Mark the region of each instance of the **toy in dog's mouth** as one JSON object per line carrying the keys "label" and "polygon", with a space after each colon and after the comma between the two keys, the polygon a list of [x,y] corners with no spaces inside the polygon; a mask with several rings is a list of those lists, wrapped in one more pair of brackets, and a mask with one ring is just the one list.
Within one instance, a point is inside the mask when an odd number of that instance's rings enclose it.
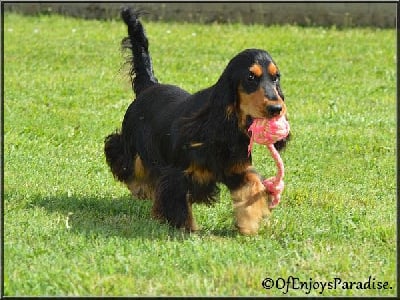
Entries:
{"label": "toy in dog's mouth", "polygon": [[290,130],[290,126],[285,116],[278,116],[270,119],[262,118],[254,118],[248,130],[251,134],[250,141],[248,148],[248,156],[251,153],[254,142],[268,146],[270,153],[276,164],[278,171],[277,175],[263,181],[265,187],[272,196],[272,201],[269,205],[270,209],[276,207],[280,201],[280,196],[284,187],[283,176],[284,178],[284,165],[279,153],[274,146],[275,142],[285,139],[288,135]]}
{"label": "toy in dog's mouth", "polygon": [[265,145],[272,144],[276,143],[277,141],[285,139],[288,135],[290,130],[290,126],[285,116],[278,116],[270,119],[262,118],[253,118],[252,122],[248,130],[251,134],[251,138],[249,148],[249,152],[251,152],[252,143],[254,142]]}

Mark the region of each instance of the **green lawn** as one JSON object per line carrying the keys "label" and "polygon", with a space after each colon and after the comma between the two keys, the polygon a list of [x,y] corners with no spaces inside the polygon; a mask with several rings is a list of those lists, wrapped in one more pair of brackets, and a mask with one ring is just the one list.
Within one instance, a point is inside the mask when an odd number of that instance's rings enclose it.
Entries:
{"label": "green lawn", "polygon": [[[315,28],[284,26],[207,25],[145,22],[156,75],[161,82],[177,84],[193,92],[213,84],[219,77],[230,58],[245,48],[265,48],[280,66],[293,137],[284,154],[286,186],[281,203],[256,237],[239,236],[233,225],[233,209],[227,190],[222,188],[220,200],[214,207],[195,206],[194,213],[203,231],[190,235],[150,219],[151,202],[131,199],[127,189],[114,180],[106,165],[103,150],[104,137],[119,127],[125,111],[133,97],[120,50],[120,41],[125,35],[126,29],[122,22],[87,21],[56,16],[24,17],[13,14],[4,14],[4,294],[10,296],[19,295],[135,295],[282,296],[287,288],[264,289],[261,283],[266,276],[274,279],[280,288],[290,275],[313,285],[316,289],[299,288],[299,282],[288,288],[288,296],[320,295],[323,286],[317,282],[342,281],[335,289],[324,288],[322,295],[396,295],[396,30]],[[277,172],[265,146],[255,146],[254,164],[267,177]],[[371,275],[371,283],[388,282],[388,289],[361,289],[356,284],[351,288],[342,282],[366,282]]]}

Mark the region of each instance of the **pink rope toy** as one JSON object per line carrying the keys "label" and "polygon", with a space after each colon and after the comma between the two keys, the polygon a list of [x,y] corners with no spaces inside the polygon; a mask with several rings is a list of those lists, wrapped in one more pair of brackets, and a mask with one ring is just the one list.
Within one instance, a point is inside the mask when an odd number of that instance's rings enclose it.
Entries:
{"label": "pink rope toy", "polygon": [[279,204],[281,195],[284,188],[284,183],[283,179],[284,175],[284,165],[280,155],[274,146],[274,143],[288,136],[290,129],[289,124],[285,116],[279,116],[271,119],[259,118],[255,118],[248,130],[251,134],[250,142],[248,148],[248,155],[250,155],[254,142],[261,144],[266,145],[272,156],[276,164],[278,171],[276,176],[267,179],[262,182],[273,198],[269,208],[274,208]]}

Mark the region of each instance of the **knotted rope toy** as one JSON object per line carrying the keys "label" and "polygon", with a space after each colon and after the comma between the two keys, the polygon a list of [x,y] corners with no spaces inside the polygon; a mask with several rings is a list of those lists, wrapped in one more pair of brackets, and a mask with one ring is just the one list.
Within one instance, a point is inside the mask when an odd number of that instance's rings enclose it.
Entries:
{"label": "knotted rope toy", "polygon": [[274,208],[279,204],[281,195],[284,188],[284,183],[283,179],[284,175],[284,165],[280,155],[274,146],[274,143],[288,136],[290,129],[289,124],[285,116],[280,116],[269,119],[263,118],[255,118],[248,130],[251,134],[250,142],[248,148],[248,155],[250,156],[254,142],[259,144],[266,145],[270,153],[276,164],[278,171],[276,176],[267,179],[263,181],[263,184],[272,196],[272,201],[268,208]]}

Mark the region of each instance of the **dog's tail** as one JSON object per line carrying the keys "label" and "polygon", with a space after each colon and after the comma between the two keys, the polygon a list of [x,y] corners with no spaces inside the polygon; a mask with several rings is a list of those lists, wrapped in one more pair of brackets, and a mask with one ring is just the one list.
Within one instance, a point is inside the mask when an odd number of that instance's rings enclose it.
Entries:
{"label": "dog's tail", "polygon": [[143,27],[139,19],[140,13],[130,8],[123,8],[121,12],[121,16],[128,28],[128,37],[124,38],[122,42],[122,49],[131,49],[131,55],[128,60],[131,65],[130,73],[133,90],[137,96],[148,87],[159,82],[154,76],[151,58],[148,49],[148,41]]}
{"label": "dog's tail", "polygon": [[111,134],[105,138],[104,147],[104,151],[106,158],[107,163],[109,166],[115,178],[122,182],[127,182],[131,179],[133,172],[133,155],[136,153],[126,153],[127,151],[126,143],[124,142],[123,137],[124,136],[117,132],[112,134]]}

